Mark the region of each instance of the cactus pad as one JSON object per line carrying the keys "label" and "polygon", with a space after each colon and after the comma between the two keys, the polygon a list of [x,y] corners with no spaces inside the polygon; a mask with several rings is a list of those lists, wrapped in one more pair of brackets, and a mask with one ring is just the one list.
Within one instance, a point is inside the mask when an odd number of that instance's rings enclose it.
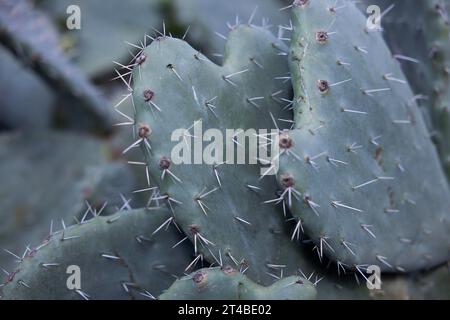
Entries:
{"label": "cactus pad", "polygon": [[[97,217],[82,224],[73,226],[54,234],[35,250],[30,251],[20,264],[17,270],[9,276],[3,288],[4,299],[119,299],[152,299],[170,285],[183,270],[182,266],[190,260],[189,242],[184,242],[173,249],[171,248],[180,241],[181,234],[172,226],[168,229],[158,228],[170,218],[168,212],[160,209],[152,210],[141,209],[120,212],[108,217]],[[79,266],[80,281],[78,289],[76,283],[68,288],[67,283],[72,284],[70,266]]]}
{"label": "cactus pad", "polygon": [[366,20],[351,1],[345,1],[343,10],[337,10],[327,1],[294,1],[294,31],[290,61],[295,93],[295,120],[297,129],[285,134],[290,143],[282,152],[278,179],[284,191],[282,199],[291,205],[294,216],[302,221],[305,231],[315,243],[321,255],[325,253],[342,266],[362,270],[369,265],[379,265],[383,271],[402,272],[433,266],[448,260],[450,241],[450,204],[449,189],[423,120],[401,70],[389,51],[380,33],[366,30]]}
{"label": "cactus pad", "polygon": [[164,300],[172,299],[173,300],[309,300],[314,299],[316,295],[316,291],[313,285],[307,280],[296,276],[292,276],[284,278],[267,287],[260,286],[232,268],[226,266],[222,268],[201,269],[190,275],[182,278],[177,281],[158,298]]}

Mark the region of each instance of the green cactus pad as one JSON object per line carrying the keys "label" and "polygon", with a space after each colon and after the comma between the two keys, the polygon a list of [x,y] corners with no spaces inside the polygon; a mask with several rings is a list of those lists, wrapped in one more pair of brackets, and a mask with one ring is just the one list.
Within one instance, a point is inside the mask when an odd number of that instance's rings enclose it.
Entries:
{"label": "green cactus pad", "polygon": [[[248,269],[248,276],[258,282],[268,283],[271,278],[267,273],[276,265],[287,265],[286,274],[294,273],[302,259],[291,241],[280,211],[262,202],[276,193],[277,188],[274,176],[261,177],[261,172],[268,171],[255,164],[238,165],[222,164],[222,158],[212,164],[175,164],[170,158],[174,147],[187,143],[184,138],[195,134],[191,128],[202,119],[203,132],[215,127],[225,135],[225,129],[237,130],[258,129],[276,129],[273,120],[281,119],[278,126],[291,119],[291,113],[282,109],[289,103],[281,100],[289,97],[290,85],[284,78],[288,72],[284,45],[264,29],[243,24],[229,33],[224,66],[215,65],[183,41],[167,37],[160,37],[144,50],[138,59],[142,62],[134,69],[133,99],[136,112],[135,121],[138,139],[136,143],[143,149],[152,181],[160,186],[161,199],[165,199],[172,209],[177,223],[196,245],[197,251],[210,262],[238,265],[241,270]],[[177,129],[185,129],[182,139],[171,141],[172,132]],[[225,143],[236,147],[232,137],[227,137]],[[248,148],[246,148],[246,156],[248,161]],[[192,139],[199,141],[201,136]],[[194,156],[202,155],[201,151]],[[244,135],[239,133],[238,139]]]}
{"label": "green cactus pad", "polygon": [[294,84],[296,129],[283,135],[288,143],[281,156],[278,180],[284,190],[282,200],[291,205],[293,215],[302,221],[305,231],[312,239],[321,255],[326,254],[343,266],[361,271],[369,265],[379,265],[383,271],[400,272],[434,266],[448,259],[450,242],[449,189],[436,152],[430,140],[422,118],[400,68],[390,53],[379,32],[367,32],[365,18],[349,0],[344,3],[345,8],[338,10],[330,5],[328,1],[294,1],[294,31],[290,61]]}
{"label": "green cactus pad", "polygon": [[29,1],[23,0],[5,0],[0,3],[0,42],[28,66],[32,67],[49,85],[57,91],[65,94],[77,103],[70,106],[84,112],[96,121],[96,129],[100,132],[111,132],[113,123],[112,113],[108,107],[108,103],[79,70],[73,67],[62,53],[59,47],[57,35],[46,16],[33,8]]}
{"label": "green cactus pad", "polygon": [[[46,0],[38,2],[39,8],[50,15],[56,23],[61,24],[62,38],[69,52],[74,58],[74,63],[82,70],[91,76],[96,76],[111,72],[113,68],[113,61],[124,62],[130,60],[131,56],[124,44],[125,39],[132,43],[139,43],[142,34],[152,31],[152,27],[160,26],[161,22],[158,12],[158,4],[161,0],[131,0],[127,1],[117,0],[109,0],[107,4],[101,0],[62,0],[58,1]],[[67,15],[66,10],[71,5],[79,6],[81,13],[81,30],[68,30],[66,26]]]}
{"label": "green cactus pad", "polygon": [[308,280],[295,276],[284,278],[267,287],[260,286],[232,268],[226,266],[222,268],[201,269],[190,275],[178,280],[158,298],[162,300],[311,300],[316,298],[316,291],[314,287]]}
{"label": "green cactus pad", "polygon": [[[182,237],[172,225],[169,229],[159,228],[171,218],[168,212],[162,209],[121,211],[109,217],[97,217],[83,224],[70,227],[55,234],[38,248],[28,253],[15,272],[9,276],[3,288],[3,299],[56,299],[60,300],[83,299],[153,299],[172,283],[183,271],[183,266],[189,262],[191,250],[189,248],[190,244],[186,241],[172,249]],[[76,288],[77,283],[69,277],[74,274],[69,266],[78,266],[80,273],[80,289]]]}

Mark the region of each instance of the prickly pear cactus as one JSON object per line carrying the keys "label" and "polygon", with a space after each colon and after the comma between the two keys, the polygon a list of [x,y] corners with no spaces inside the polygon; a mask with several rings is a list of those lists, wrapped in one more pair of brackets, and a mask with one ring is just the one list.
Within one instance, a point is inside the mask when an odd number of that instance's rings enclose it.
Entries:
{"label": "prickly pear cactus", "polygon": [[228,32],[241,23],[259,24],[263,23],[270,31],[277,32],[276,28],[280,25],[288,23],[289,15],[289,10],[281,10],[284,5],[280,0],[248,0],[244,1],[236,0],[221,1],[199,0],[175,0],[171,1],[177,20],[184,25],[189,26],[188,37],[189,41],[199,44],[204,48],[203,53],[213,59],[223,61],[219,58],[224,49]]}
{"label": "prickly pear cactus", "polygon": [[[182,237],[173,225],[168,226],[171,218],[168,211],[162,209],[121,211],[109,217],[97,217],[87,222],[56,232],[39,246],[29,251],[16,270],[8,276],[3,288],[3,299],[153,299],[172,283],[183,271],[183,266],[190,260],[189,242],[184,242],[173,248]],[[80,276],[78,283],[76,275]]]}
{"label": "prickly pear cactus", "polygon": [[88,81],[85,76],[70,64],[67,59],[61,52],[57,40],[57,36],[46,16],[33,8],[28,0],[5,0],[0,3],[0,42],[26,64],[31,67],[53,88],[62,94],[67,95],[71,100],[79,102],[70,106],[76,108],[96,120],[96,130],[100,132],[111,132],[113,120],[107,101],[100,94]]}
{"label": "prickly pear cactus", "polygon": [[[15,264],[13,255],[21,257],[27,246],[35,245],[54,230],[74,224],[77,220],[90,219],[96,208],[103,215],[116,206],[122,206],[121,194],[126,194],[132,191],[133,178],[128,167],[123,163],[111,160],[111,152],[106,144],[96,139],[78,135],[59,132],[37,132],[30,131],[26,133],[5,134],[0,137],[0,157],[2,161],[0,168],[1,183],[0,188],[0,266],[10,272]],[[92,212],[87,211],[86,200],[92,208]]]}
{"label": "prickly pear cactus", "polygon": [[398,65],[378,32],[367,32],[366,19],[349,0],[344,2],[345,9],[337,10],[326,1],[294,1],[294,26],[290,62],[295,94],[295,130],[281,134],[280,139],[284,146],[280,160],[279,182],[284,191],[279,199],[291,206],[293,215],[302,222],[306,232],[316,244],[320,254],[326,254],[340,265],[360,271],[369,265],[379,265],[383,271],[401,272],[434,266],[447,260],[450,241],[449,190],[437,156],[411,92]]}
{"label": "prickly pear cactus", "polygon": [[252,281],[231,267],[226,266],[221,268],[201,269],[190,275],[177,280],[173,285],[158,297],[162,300],[308,300],[315,299],[316,291],[313,285],[307,280],[297,276],[292,276],[284,278],[267,287],[264,287]]}
{"label": "prickly pear cactus", "polygon": [[373,1],[367,0],[366,3],[377,4],[386,12],[381,21],[384,36],[395,57],[400,63],[421,105],[425,106],[431,116],[433,127],[430,131],[438,147],[447,175],[450,176],[450,145],[448,137],[450,136],[450,36],[449,18],[450,0],[412,1],[387,1],[383,0]]}
{"label": "prickly pear cactus", "polygon": [[[284,121],[290,122],[290,113],[282,109],[291,86],[283,79],[288,71],[284,45],[264,29],[243,24],[229,33],[223,66],[215,65],[183,41],[168,37],[160,37],[145,49],[137,59],[133,79],[133,99],[136,112],[135,122],[138,139],[133,145],[141,145],[152,180],[160,187],[159,201],[165,201],[173,211],[176,221],[194,243],[198,256],[219,264],[231,264],[244,271],[255,281],[268,283],[271,277],[265,273],[284,266],[287,274],[293,273],[302,259],[291,242],[282,214],[263,202],[274,195],[277,189],[273,175],[262,178],[262,174],[271,170],[255,164],[232,165],[228,154],[222,161],[220,154],[225,155],[225,144],[235,150],[234,158],[239,151],[249,158],[249,148],[244,147],[244,129],[276,129],[275,120],[281,127]],[[198,146],[202,147],[201,132],[213,128],[218,128],[224,136],[224,145],[211,152],[213,159],[209,164],[198,158]],[[189,154],[196,154],[195,165],[171,159],[173,149],[175,156],[181,155],[178,148],[184,148]],[[266,141],[270,140],[268,133],[254,132],[248,135],[255,137],[259,134]],[[182,135],[171,142],[172,132],[180,128]],[[225,136],[228,128],[237,130],[235,134]],[[210,135],[209,141],[221,139]],[[196,149],[191,153],[191,147],[195,144]]]}

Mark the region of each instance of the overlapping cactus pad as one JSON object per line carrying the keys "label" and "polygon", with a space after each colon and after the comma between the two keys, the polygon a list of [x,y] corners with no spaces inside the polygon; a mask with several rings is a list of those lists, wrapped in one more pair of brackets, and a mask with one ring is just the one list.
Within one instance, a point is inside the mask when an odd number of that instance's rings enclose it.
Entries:
{"label": "overlapping cactus pad", "polygon": [[[244,129],[275,129],[291,119],[290,113],[282,109],[287,103],[279,100],[289,94],[290,84],[276,78],[285,76],[288,72],[286,57],[287,48],[267,31],[258,27],[242,25],[229,33],[224,66],[216,66],[182,40],[161,36],[145,49],[138,58],[142,63],[135,65],[133,95],[136,112],[135,122],[141,145],[153,180],[160,188],[161,196],[173,210],[176,221],[194,243],[197,252],[212,262],[231,264],[253,276],[255,280],[266,282],[271,278],[265,273],[273,270],[270,266],[288,266],[285,272],[295,272],[302,257],[297,253],[286,229],[282,214],[270,206],[262,203],[276,193],[277,188],[274,176],[261,177],[259,165],[250,164],[249,148],[244,146]],[[190,148],[203,138],[193,131],[201,120],[204,132],[211,128],[217,128],[226,136],[225,129],[237,129],[237,135],[225,138],[224,144],[232,144],[236,153],[245,148],[246,164],[232,164],[223,149],[215,150],[225,156],[212,164],[202,163],[202,153]],[[186,143],[186,148],[196,162],[176,164],[171,159],[172,149],[181,143]],[[172,134],[177,129],[186,129],[180,140],[171,141]],[[262,139],[271,140],[271,135],[255,131],[252,138],[259,134]]]}
{"label": "overlapping cactus pad", "polygon": [[197,271],[191,275],[178,280],[158,298],[162,300],[213,300],[217,299],[236,300],[309,300],[314,299],[316,295],[316,291],[313,285],[307,280],[296,276],[292,276],[284,278],[267,287],[263,287],[255,283],[231,267],[226,266],[221,268],[202,269]]}
{"label": "overlapping cactus pad", "polygon": [[377,264],[385,271],[402,272],[433,266],[447,260],[449,256],[450,234],[450,201],[448,185],[412,93],[396,61],[391,55],[380,33],[366,29],[366,18],[348,1],[341,10],[330,8],[329,1],[296,1],[294,5],[294,32],[290,59],[295,95],[295,115],[296,129],[283,136],[289,142],[281,156],[281,169],[277,178],[284,189],[284,198],[292,208],[293,215],[302,221],[306,232],[316,243],[321,254],[325,253],[340,264],[352,268],[364,269],[368,265]]}

